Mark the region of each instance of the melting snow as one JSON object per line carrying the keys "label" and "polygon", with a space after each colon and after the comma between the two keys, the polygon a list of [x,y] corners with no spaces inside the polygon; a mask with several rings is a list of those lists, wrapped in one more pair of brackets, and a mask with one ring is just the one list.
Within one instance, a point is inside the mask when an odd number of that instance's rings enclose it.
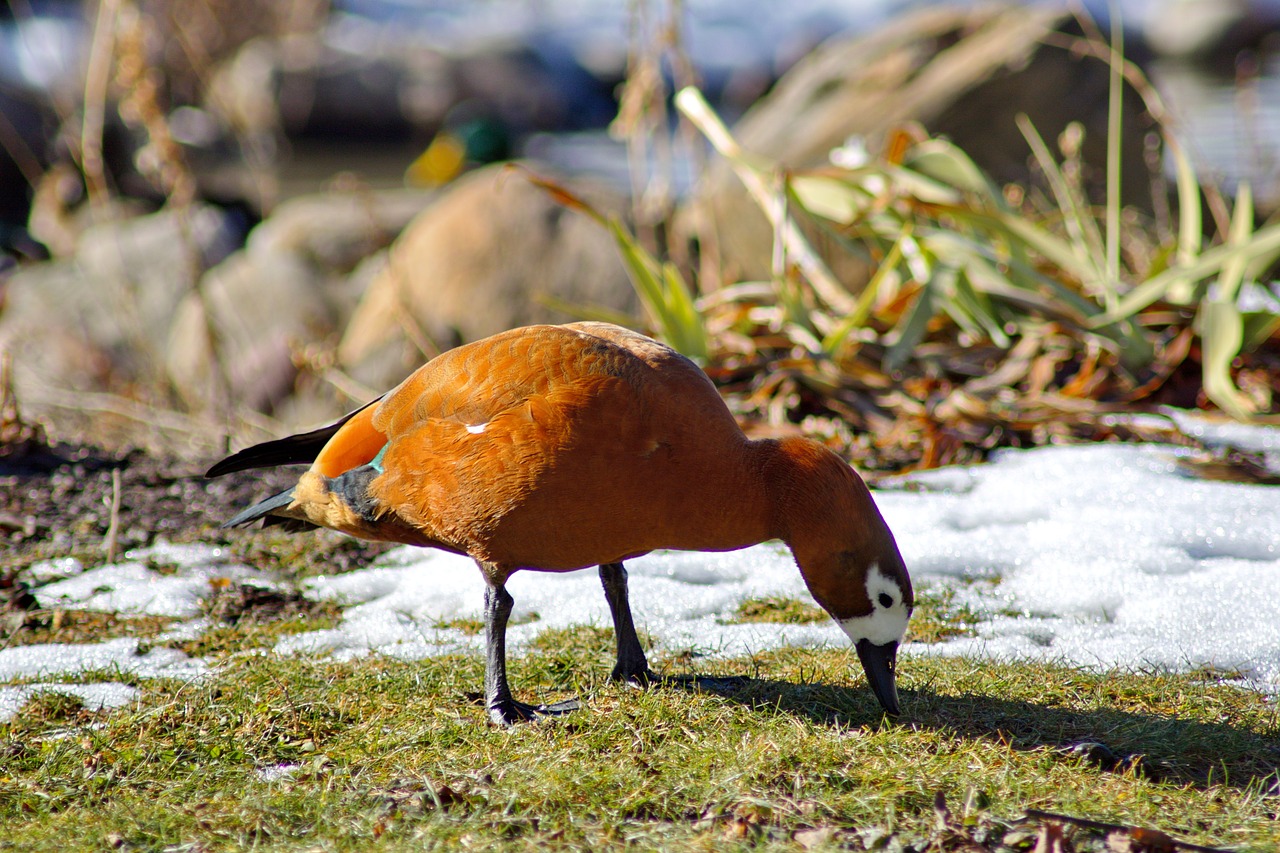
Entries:
{"label": "melting snow", "polygon": [[1093,445],[1000,454],[991,465],[967,469],[959,482],[954,471],[918,475],[907,480],[925,486],[944,484],[948,489],[919,495],[883,491],[877,498],[916,576],[997,577],[1002,583],[959,588],[963,600],[983,613],[1016,612],[1017,616],[995,615],[978,626],[979,637],[955,640],[928,650],[935,653],[1050,659],[1092,668],[1210,668],[1234,673],[1274,690],[1280,687],[1280,488],[1197,480],[1178,474],[1175,448],[1152,445]]}
{"label": "melting snow", "polygon": [[[174,545],[165,543],[127,552],[127,562],[107,565],[84,571],[75,560],[44,563],[37,566],[37,576],[55,576],[60,567],[67,576],[63,579],[39,588],[37,594],[42,606],[97,610],[133,616],[152,615],[188,618],[200,613],[200,601],[210,593],[210,582],[216,579],[250,582],[261,585],[272,585],[271,577],[246,566],[229,563],[223,549],[201,545]],[[171,568],[171,573],[156,570],[156,566]]]}
{"label": "melting snow", "polygon": [[143,651],[135,638],[120,638],[92,644],[39,644],[0,649],[0,681],[21,678],[49,678],[93,671],[105,671],[142,677],[166,677],[189,678],[204,672],[204,663],[187,657],[182,651],[159,646]]}
{"label": "melting snow", "polygon": [[39,683],[16,686],[0,686],[0,720],[9,720],[35,695],[44,692],[57,693],[79,697],[85,710],[94,711],[117,708],[126,705],[136,697],[139,691],[133,687],[118,683],[104,683],[80,684]]}
{"label": "melting snow", "polygon": [[[1176,459],[1186,451],[1168,445],[1101,444],[1000,452],[986,465],[942,469],[893,479],[876,492],[877,502],[894,532],[917,586],[945,585],[983,618],[975,636],[931,646],[910,646],[906,653],[1043,659],[1096,669],[1211,669],[1234,674],[1268,692],[1280,691],[1280,488],[1193,479],[1180,472]],[[835,623],[813,625],[723,624],[745,597],[809,597],[789,554],[779,543],[728,553],[659,552],[628,562],[636,623],[662,650],[736,656],[781,645],[846,645]],[[309,594],[343,603],[346,615],[338,627],[283,638],[276,651],[350,658],[375,652],[405,659],[480,648],[481,639],[445,625],[455,619],[480,619],[484,583],[470,560],[441,552],[404,548],[389,552],[375,568],[307,580]],[[44,606],[77,606],[125,613],[193,617],[216,577],[268,584],[272,578],[232,562],[218,549],[201,546],[160,546],[127,554],[124,562],[87,569],[71,559],[34,566],[33,575],[47,583],[35,591]],[[0,681],[29,680],[103,669],[145,676],[196,677],[205,664],[159,646],[141,655],[134,639],[95,644],[28,646],[0,650]],[[508,640],[515,651],[544,629],[586,623],[611,625],[597,575],[591,570],[565,574],[517,573],[507,585],[516,602]],[[1181,428],[1209,444],[1224,443],[1263,453],[1272,464],[1280,448],[1280,430],[1213,425],[1179,416]],[[123,685],[61,685],[57,688],[108,708],[132,698]],[[38,685],[0,687],[0,720],[11,716]]]}
{"label": "melting snow", "polygon": [[290,780],[301,769],[303,765],[289,764],[279,764],[258,768],[255,772],[256,777],[262,782],[270,784]]}

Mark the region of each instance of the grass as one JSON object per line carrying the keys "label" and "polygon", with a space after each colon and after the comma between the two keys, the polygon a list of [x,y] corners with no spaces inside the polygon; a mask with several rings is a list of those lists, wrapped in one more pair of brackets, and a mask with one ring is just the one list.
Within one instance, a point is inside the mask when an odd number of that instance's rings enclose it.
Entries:
{"label": "grass", "polygon": [[909,635],[912,642],[927,643],[936,643],[956,637],[973,635],[972,627],[980,620],[980,616],[969,607],[956,601],[956,591],[954,587],[937,584],[921,585],[916,594],[916,603],[909,626]]}
{"label": "grass", "polygon": [[[703,674],[755,676],[711,693],[668,687],[640,690],[608,684],[612,637],[606,629],[545,631],[531,653],[512,661],[516,695],[549,701],[577,694],[587,708],[554,721],[504,730],[488,726],[476,697],[483,677],[478,655],[403,662],[376,657],[344,664],[260,654],[227,656],[214,675],[195,683],[145,681],[138,705],[106,714],[89,714],[77,702],[42,693],[0,732],[0,849],[64,850],[71,838],[82,848],[231,850],[240,848],[337,850],[442,848],[520,850],[538,847],[730,850],[862,849],[869,842],[887,849],[960,849],[959,839],[1034,843],[1036,826],[1017,823],[1028,807],[1132,825],[1155,826],[1187,840],[1265,850],[1280,842],[1274,774],[1279,757],[1277,710],[1256,693],[1187,676],[1137,674],[1097,676],[1062,668],[911,656],[902,661],[900,680],[906,714],[898,724],[881,720],[852,651],[784,649],[743,660],[698,663]],[[1109,771],[1074,744],[1100,741],[1117,760]],[[940,831],[934,800],[941,793],[952,804],[949,828]],[[261,772],[284,764],[272,782]]]}
{"label": "grass", "polygon": [[147,616],[130,617],[98,611],[58,609],[38,609],[19,614],[10,613],[10,621],[0,623],[0,649],[34,644],[100,642],[120,637],[151,638],[163,632],[173,620],[167,617]]}
{"label": "grass", "polygon": [[822,622],[829,618],[823,610],[811,603],[796,599],[777,596],[758,598],[748,598],[740,603],[734,617],[725,621],[733,623],[768,623],[809,624]]}
{"label": "grass", "polygon": [[[318,576],[367,564],[372,557],[390,549],[386,544],[352,539],[330,531],[315,531],[310,536],[302,537],[273,529],[256,530],[247,535],[240,531],[231,536],[211,523],[201,529],[184,529],[173,531],[176,535],[164,537],[176,544],[196,543],[217,545],[226,549],[230,560],[266,571],[286,570],[290,577],[303,578]],[[101,565],[104,555],[102,544],[105,529],[98,523],[84,522],[73,527],[74,541],[69,543],[52,536],[8,550],[0,548],[0,571],[21,569],[45,560],[77,559],[85,566]],[[153,559],[144,561],[153,570],[164,572],[167,566]],[[127,552],[115,555],[118,562],[130,559]]]}
{"label": "grass", "polygon": [[192,639],[180,641],[177,645],[185,653],[194,657],[220,656],[273,648],[278,640],[287,635],[336,627],[341,620],[341,608],[333,602],[308,602],[309,607],[289,613],[279,618],[266,620],[248,619],[232,624],[219,622]]}

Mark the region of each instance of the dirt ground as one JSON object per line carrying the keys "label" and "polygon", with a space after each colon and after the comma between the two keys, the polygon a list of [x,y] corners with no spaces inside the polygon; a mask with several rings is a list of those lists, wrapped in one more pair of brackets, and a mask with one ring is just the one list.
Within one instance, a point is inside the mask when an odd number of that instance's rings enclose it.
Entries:
{"label": "dirt ground", "polygon": [[[161,540],[226,545],[245,561],[263,568],[284,568],[303,572],[343,570],[367,563],[387,547],[329,534],[219,529],[220,524],[240,509],[290,486],[302,468],[238,472],[211,481],[202,474],[215,459],[188,460],[137,450],[109,450],[93,446],[28,442],[23,446],[8,445],[0,456],[0,578],[38,560],[75,556],[88,566],[106,562],[110,550],[118,558],[129,550]],[[115,542],[111,543],[114,516]]]}

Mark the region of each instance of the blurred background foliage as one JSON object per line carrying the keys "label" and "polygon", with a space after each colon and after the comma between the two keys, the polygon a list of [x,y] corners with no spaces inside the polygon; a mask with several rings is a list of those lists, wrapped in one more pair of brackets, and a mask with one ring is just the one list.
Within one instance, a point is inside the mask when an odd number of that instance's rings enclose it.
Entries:
{"label": "blurred background foliage", "polygon": [[[234,214],[227,250],[193,245],[180,287],[198,300],[211,366],[194,374],[214,390],[197,396],[154,353],[126,371],[113,351],[78,398],[57,397],[56,381],[26,393],[66,414],[99,390],[95,412],[186,433],[277,432],[290,418],[284,397],[323,386],[345,406],[387,381],[341,355],[351,309],[365,284],[350,259],[327,271],[348,293],[329,314],[293,324],[277,395],[248,405],[224,351],[241,343],[218,324],[209,275],[288,199],[315,189],[352,195],[405,183],[434,189],[481,163],[522,158],[507,180],[531,180],[567,210],[588,214],[614,243],[643,315],[550,290],[529,297],[562,318],[595,317],[644,326],[702,364],[753,434],[807,430],[869,468],[927,467],[982,458],[990,449],[1067,440],[1168,437],[1172,426],[1129,416],[1168,407],[1212,409],[1237,420],[1274,420],[1280,388],[1280,299],[1273,279],[1280,243],[1272,176],[1203,167],[1187,128],[1148,75],[1153,55],[1230,64],[1238,102],[1266,89],[1275,22],[1259,12],[1209,26],[1189,14],[1181,43],[1150,18],[1129,27],[1107,7],[1056,11],[1034,4],[979,11],[928,4],[907,16],[891,1],[854,10],[817,2],[730,16],[723,4],[651,0],[579,9],[572,4],[331,2],[100,0],[90,3],[9,3],[0,22],[21,56],[45,59],[43,83],[26,68],[27,87],[1,87],[6,175],[3,280],[18,305],[27,268],[71,257],[85,270],[83,235],[103,222],[212,204]],[[888,78],[871,118],[814,114],[831,90],[864,88]],[[404,331],[419,361],[469,333],[413,318]],[[936,89],[971,87],[972,110],[925,104],[919,88],[932,75]],[[628,201],[613,207],[559,177],[585,172],[614,185]],[[1071,61],[1068,78],[1020,76],[1047,54]],[[950,81],[960,61],[983,66],[962,83]],[[1195,30],[1215,34],[1216,47],[1185,42]],[[393,242],[403,221],[370,243],[375,251]],[[31,49],[34,32],[54,33],[43,52]],[[1045,92],[1044,78],[1069,86]]]}

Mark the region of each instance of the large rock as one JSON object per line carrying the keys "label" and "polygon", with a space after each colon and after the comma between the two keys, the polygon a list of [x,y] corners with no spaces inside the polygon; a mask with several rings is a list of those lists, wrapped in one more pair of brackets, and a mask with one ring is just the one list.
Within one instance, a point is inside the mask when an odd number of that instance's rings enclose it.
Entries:
{"label": "large rock", "polygon": [[[1069,23],[1067,13],[1048,6],[925,7],[867,35],[829,40],[799,63],[738,122],[733,132],[745,149],[795,169],[824,165],[831,150],[853,135],[864,136],[875,151],[888,131],[911,121],[920,122],[932,133],[947,136],[998,182],[1028,181],[1030,151],[1014,120],[1025,112],[1046,140],[1053,141],[1072,120],[1085,125],[1084,160],[1099,170],[1104,166],[1109,74],[1101,60],[1077,57],[1060,47],[1047,45],[1045,39]],[[694,199],[690,215],[715,224],[730,271],[747,279],[768,275],[772,237],[765,220],[726,165],[718,161]],[[1125,105],[1123,195],[1125,202],[1150,207],[1152,197],[1142,151],[1146,132],[1140,99],[1128,90]],[[838,260],[843,251],[818,240],[827,257]]]}
{"label": "large rock", "polygon": [[255,256],[294,254],[318,270],[345,275],[369,256],[389,245],[409,223],[434,201],[434,191],[415,189],[370,190],[354,189],[328,192],[296,197],[282,204],[249,235],[245,249]]}
{"label": "large rock", "polygon": [[232,217],[220,208],[197,205],[185,210],[170,210],[84,231],[76,247],[76,262],[104,304],[88,310],[105,312],[94,319],[122,334],[144,337],[149,348],[162,346],[166,329],[178,303],[187,295],[195,278],[227,257],[239,244],[244,234]]}
{"label": "large rock", "polygon": [[207,273],[179,309],[168,332],[166,364],[172,382],[190,408],[220,408],[229,401],[270,412],[293,394],[299,371],[295,356],[298,349],[327,340],[343,327],[356,306],[360,292],[352,286],[352,272],[363,260],[385,248],[434,197],[422,190],[354,191],[318,193],[287,201],[250,233],[245,249]]}
{"label": "large rock", "polygon": [[292,392],[297,369],[292,354],[294,347],[327,334],[333,329],[335,318],[322,294],[317,292],[315,272],[294,255],[282,253],[257,257],[241,252],[208,273],[201,282],[200,292],[184,302],[172,323],[166,364],[174,386],[191,409],[221,408],[230,403],[267,411]]}
{"label": "large rock", "polygon": [[[548,300],[571,306],[605,308],[613,312],[634,313],[639,306],[610,234],[586,216],[562,206],[518,172],[492,165],[458,180],[438,202],[423,212],[405,231],[391,249],[389,263],[373,280],[343,336],[338,360],[356,379],[380,390],[395,383],[433,351],[530,323],[569,321],[575,317],[548,304]],[[620,213],[624,200],[601,187],[581,181],[560,179],[566,186],[604,211]],[[547,168],[531,164],[530,170],[546,175]]]}
{"label": "large rock", "polygon": [[0,316],[0,346],[14,355],[15,379],[20,390],[44,385],[71,390],[100,390],[156,381],[172,316],[201,273],[233,250],[242,235],[232,218],[219,208],[197,205],[184,210],[168,209],[154,214],[92,225],[81,235],[72,258],[30,265],[17,271],[6,285],[4,312]]}

